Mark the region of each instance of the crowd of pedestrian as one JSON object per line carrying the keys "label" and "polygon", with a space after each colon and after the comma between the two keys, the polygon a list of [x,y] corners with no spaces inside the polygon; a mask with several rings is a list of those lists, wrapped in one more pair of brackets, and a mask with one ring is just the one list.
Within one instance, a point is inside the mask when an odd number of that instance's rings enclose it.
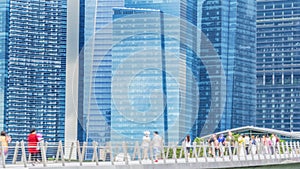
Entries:
{"label": "crowd of pedestrian", "polygon": [[[269,135],[260,135],[238,134],[234,135],[230,130],[225,137],[224,133],[219,135],[214,134],[207,140],[208,148],[208,154],[213,157],[218,156],[222,157],[222,156],[231,154],[232,155],[237,155],[242,156],[251,154],[256,154],[263,151],[267,154],[274,154],[274,151],[278,151],[277,145],[281,139],[277,135],[273,134]],[[160,155],[161,155],[161,151],[163,147],[163,142],[162,138],[157,131],[153,132],[153,137],[151,140],[149,131],[145,131],[144,134],[142,143],[143,153],[143,159],[145,160],[149,159],[150,149],[151,145],[153,149],[153,158],[156,163]],[[183,141],[182,146],[184,147],[184,151],[188,158],[192,147],[192,141],[190,135],[187,135]]]}
{"label": "crowd of pedestrian", "polygon": [[143,153],[143,159],[145,160],[149,159],[149,155],[150,145],[153,149],[153,158],[155,162],[158,162],[159,157],[160,157],[163,146],[163,140],[161,136],[159,135],[158,131],[154,131],[153,133],[153,137],[151,140],[150,136],[150,132],[145,130],[142,143]]}
{"label": "crowd of pedestrian", "polygon": [[[153,136],[152,140],[150,137],[150,133],[149,131],[145,131],[144,133],[143,140],[141,145],[143,154],[142,156],[143,160],[149,160],[150,148],[151,145],[153,152],[153,156],[154,162],[158,162],[158,159],[161,158],[162,151],[163,145],[163,140],[162,138],[157,131],[155,131],[153,132]],[[190,136],[191,135],[186,135],[182,142],[182,146],[184,147],[184,151],[187,156],[188,157],[189,157],[192,146],[192,142],[193,142]]]}
{"label": "crowd of pedestrian", "polygon": [[[256,135],[241,134],[233,136],[233,133],[229,131],[226,137],[222,134],[218,135],[214,134],[207,140],[208,147],[208,154],[212,156],[222,156],[227,154],[238,155],[242,156],[247,155],[251,153],[256,155],[259,151],[263,151],[268,154],[273,154],[278,150],[277,146],[280,141],[280,139],[277,135],[273,134],[269,135]],[[161,156],[163,145],[163,140],[157,131],[153,131],[153,138],[151,139],[149,131],[145,131],[144,134],[142,143],[143,155],[143,159],[145,160],[149,159],[150,148],[152,148],[154,162],[158,162],[158,160]],[[31,160],[33,165],[36,163],[40,162],[41,157],[41,153],[39,144],[43,139],[41,133],[37,133],[35,129],[32,129],[29,134],[27,138],[28,144],[28,151],[31,156]],[[4,153],[4,157],[6,157],[8,153],[8,145],[11,141],[11,137],[3,130],[0,135],[0,142],[3,147],[4,152],[0,151],[0,155]],[[190,156],[189,155],[192,147],[191,145],[192,141],[190,135],[187,135],[183,141],[182,144],[185,149],[186,155]]]}
{"label": "crowd of pedestrian", "polygon": [[[40,144],[40,143],[43,139],[43,138],[41,133],[37,133],[35,129],[32,129],[29,134],[27,138],[28,144],[28,151],[31,157],[32,164],[35,165],[35,163],[39,163],[41,159]],[[8,154],[8,150],[9,145],[8,145],[11,141],[12,140],[10,136],[4,131],[1,131],[0,137],[0,141],[1,145],[3,148],[3,153],[1,148],[0,153],[0,155],[4,154],[4,158],[6,158]]]}
{"label": "crowd of pedestrian", "polygon": [[247,155],[251,154],[249,153],[256,154],[262,151],[267,154],[272,154],[276,153],[273,151],[278,151],[278,150],[277,146],[280,141],[280,139],[277,135],[273,134],[269,135],[256,135],[240,134],[236,136],[237,138],[233,136],[232,132],[229,131],[227,136],[225,138],[223,134],[220,134],[218,137],[216,134],[212,134],[212,135],[207,141],[207,143],[209,147],[208,151],[209,155],[213,156],[222,156],[226,154],[229,155],[230,153],[234,155],[235,154],[242,156]]}

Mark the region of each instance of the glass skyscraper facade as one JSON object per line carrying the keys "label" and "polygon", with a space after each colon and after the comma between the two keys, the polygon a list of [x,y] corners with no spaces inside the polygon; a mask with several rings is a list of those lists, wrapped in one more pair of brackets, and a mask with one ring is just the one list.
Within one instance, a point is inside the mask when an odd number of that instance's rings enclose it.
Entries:
{"label": "glass skyscraper facade", "polygon": [[217,99],[211,91],[211,83],[205,69],[201,65],[200,72],[200,84],[201,88],[200,97],[200,105],[198,119],[195,128],[196,136],[209,134],[209,128],[207,124],[212,123],[216,120],[220,119],[220,122],[217,124],[216,131],[220,131],[233,128],[249,125],[255,125],[256,96],[255,92],[256,88],[256,76],[255,78],[256,70],[256,33],[256,0],[232,0],[228,1],[216,0],[205,0],[201,5],[201,21],[198,25],[213,45],[220,58],[221,59],[226,78],[226,94],[225,109],[219,114],[215,114],[209,119],[207,118],[211,112],[209,108],[210,104],[209,99]]}
{"label": "glass skyscraper facade", "polygon": [[297,0],[258,0],[257,3],[257,120],[256,125],[259,127],[273,128],[288,131],[300,131],[300,2]]}
{"label": "glass skyscraper facade", "polygon": [[131,1],[125,1],[125,8],[120,8],[114,9],[113,35],[112,62],[112,110],[111,114],[112,142],[117,142],[126,140],[135,141],[140,141],[145,130],[154,131],[158,131],[163,138],[166,144],[173,142],[178,142],[191,132],[197,113],[199,100],[197,74],[197,70],[194,66],[199,65],[199,59],[196,59],[197,47],[197,1],[191,1],[178,0],[168,1],[142,1],[135,0]]}
{"label": "glass skyscraper facade", "polygon": [[[1,78],[1,101],[3,99],[4,111],[4,130],[8,132],[12,137],[14,141],[22,140],[26,140],[30,129],[35,128],[38,132],[42,133],[46,141],[64,141],[65,94],[66,48],[66,32],[67,0],[61,0],[50,1],[44,0],[31,0],[29,1],[17,0],[0,1],[1,16],[0,19],[1,24],[0,28]],[[4,96],[2,93],[4,86]]]}
{"label": "glass skyscraper facade", "polygon": [[104,143],[110,141],[111,130],[110,126],[111,114],[111,55],[110,51],[112,47],[112,25],[113,7],[123,7],[124,4],[123,0],[80,0],[80,37],[79,44],[80,48],[79,67],[78,108],[78,140],[83,141],[96,141],[100,143]]}
{"label": "glass skyscraper facade", "polygon": [[[158,130],[166,143],[179,141],[189,134],[193,137],[236,127],[255,124],[256,92],[256,1],[242,0],[227,1],[215,0],[200,1],[188,0],[157,0],[149,1],[135,0],[115,1],[103,1],[81,0],[81,6],[84,16],[81,20],[81,46],[79,81],[79,140],[104,142],[109,141],[140,141],[145,130],[153,131]],[[212,47],[213,52],[208,52]]]}
{"label": "glass skyscraper facade", "polygon": [[7,71],[6,64],[7,58],[8,30],[8,13],[9,5],[8,0],[5,0],[0,2],[0,129],[3,130],[4,130],[4,110],[5,90],[5,78],[7,75]]}

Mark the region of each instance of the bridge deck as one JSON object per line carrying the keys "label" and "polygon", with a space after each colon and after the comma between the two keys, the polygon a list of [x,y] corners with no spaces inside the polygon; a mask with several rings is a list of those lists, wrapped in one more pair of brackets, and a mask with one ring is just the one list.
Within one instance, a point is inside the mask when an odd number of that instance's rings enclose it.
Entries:
{"label": "bridge deck", "polygon": [[189,158],[187,159],[183,158],[175,160],[176,159],[161,159],[157,162],[153,162],[150,160],[142,160],[141,162],[137,160],[132,161],[128,161],[127,165],[125,161],[121,162],[114,162],[112,165],[112,162],[99,162],[98,164],[95,162],[82,162],[81,165],[79,161],[75,161],[62,163],[62,161],[54,162],[56,161],[48,161],[46,165],[42,163],[37,163],[33,164],[29,162],[27,163],[27,167],[24,166],[24,163],[18,162],[15,164],[6,164],[5,168],[10,168],[25,169],[32,168],[36,169],[41,168],[46,169],[44,168],[60,169],[58,168],[83,169],[94,169],[92,168],[111,169],[119,168],[126,169],[151,169],[175,169],[184,167],[185,169],[204,168],[225,168],[246,167],[255,166],[276,165],[285,164],[300,163],[300,157],[286,158],[278,158],[279,154],[278,153],[276,158],[275,155],[268,155],[266,159],[261,159],[260,155],[254,155],[252,160],[252,155],[247,155],[246,157],[242,157],[234,156],[230,160],[228,156],[223,158],[219,157],[213,158],[214,157],[204,158],[205,157],[197,158]]}
{"label": "bridge deck", "polygon": [[[262,144],[258,144],[254,146],[247,147],[250,154],[246,156],[246,147],[237,144],[233,146],[229,145],[220,147],[218,153],[215,152],[215,147],[205,144],[199,145],[193,144],[193,149],[188,155],[185,147],[175,145],[166,146],[162,149],[161,158],[158,162],[154,162],[153,158],[149,160],[142,160],[142,155],[141,148],[138,143],[134,146],[128,147],[125,143],[120,146],[110,146],[101,147],[95,143],[89,148],[85,143],[81,146],[78,141],[77,144],[73,143],[69,146],[63,145],[61,141],[55,146],[51,147],[46,143],[41,145],[41,162],[33,164],[29,161],[31,157],[25,152],[26,148],[23,141],[10,148],[14,150],[11,155],[12,159],[3,160],[5,155],[1,154],[0,165],[4,168],[61,168],[75,168],[82,169],[86,168],[90,169],[95,168],[114,169],[118,168],[127,169],[157,169],[171,169],[184,168],[188,169],[203,168],[228,168],[253,166],[276,165],[290,163],[296,163],[300,162],[300,142],[291,142],[279,143],[273,146],[269,146]],[[151,146],[146,153],[149,157],[153,157],[153,150]],[[210,153],[213,154],[220,154],[220,156],[211,157]],[[127,153],[127,157],[123,155]]]}

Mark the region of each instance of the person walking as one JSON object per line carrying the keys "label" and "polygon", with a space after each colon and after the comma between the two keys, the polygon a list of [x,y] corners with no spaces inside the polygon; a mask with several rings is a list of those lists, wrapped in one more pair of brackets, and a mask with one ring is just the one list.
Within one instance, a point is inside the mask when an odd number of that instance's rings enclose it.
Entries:
{"label": "person walking", "polygon": [[247,134],[244,138],[245,142],[245,146],[246,154],[247,155],[251,154],[249,152],[250,141],[250,138]]}
{"label": "person walking", "polygon": [[218,149],[218,142],[216,134],[213,134],[208,141],[209,148],[209,152],[208,152],[211,156],[215,157]]}
{"label": "person walking", "polygon": [[163,149],[163,144],[161,136],[158,135],[160,134],[156,131],[154,131],[154,135],[152,140],[153,150],[153,151],[155,162],[158,162],[158,157],[161,152],[162,147]]}
{"label": "person walking", "polygon": [[228,151],[227,154],[231,154],[229,152],[229,148],[230,150],[232,155],[234,155],[235,140],[231,131],[229,131],[227,137],[226,138],[226,142],[228,146],[227,151]]}
{"label": "person walking", "polygon": [[219,148],[218,153],[220,157],[223,157],[225,149],[225,138],[223,134],[220,134],[218,138],[218,142]]}
{"label": "person walking", "polygon": [[189,136],[188,134],[183,142],[185,148],[185,152],[188,158],[190,156],[191,142],[190,134]]}
{"label": "person walking", "polygon": [[30,132],[30,134],[29,134],[27,139],[28,141],[28,151],[31,155],[32,166],[33,165],[37,162],[37,155],[39,151],[37,148],[37,143],[39,142],[38,138],[36,134],[36,130],[34,129],[33,128]]}
{"label": "person walking", "polygon": [[256,145],[257,145],[256,140],[254,135],[252,135],[251,138],[250,142],[251,144],[250,145],[252,154],[256,154],[257,150]]}
{"label": "person walking", "polygon": [[148,153],[151,140],[150,137],[150,133],[149,131],[145,131],[144,134],[142,143],[143,153],[143,160],[147,160],[148,158]]}
{"label": "person walking", "polygon": [[11,137],[8,135],[7,135],[5,131],[1,131],[0,138],[1,145],[3,146],[4,155],[5,159],[8,153],[8,143],[12,142],[11,141]]}
{"label": "person walking", "polygon": [[245,137],[242,133],[238,138],[238,155],[240,156],[244,156],[245,154],[244,150],[246,149],[244,149],[245,145]]}

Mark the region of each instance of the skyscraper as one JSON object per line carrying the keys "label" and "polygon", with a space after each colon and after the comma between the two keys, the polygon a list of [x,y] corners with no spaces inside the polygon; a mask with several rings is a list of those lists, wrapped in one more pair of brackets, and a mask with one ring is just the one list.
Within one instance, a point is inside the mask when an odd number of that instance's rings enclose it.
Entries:
{"label": "skyscraper", "polygon": [[80,0],[80,37],[79,44],[80,48],[79,67],[78,98],[78,140],[83,141],[96,141],[100,143],[104,143],[110,141],[110,135],[111,131],[110,127],[111,105],[111,56],[110,52],[112,45],[112,23],[113,7],[120,7],[124,6],[123,0]]}
{"label": "skyscraper", "polygon": [[211,119],[206,118],[211,114],[209,107],[211,99],[217,99],[211,91],[211,84],[209,76],[206,73],[205,69],[201,65],[200,72],[200,85],[202,90],[200,93],[200,105],[197,123],[194,128],[196,135],[200,135],[211,134],[208,132],[210,122],[214,124],[215,120],[221,120],[216,127],[216,131],[224,130],[247,125],[255,125],[256,96],[255,92],[256,88],[256,76],[255,78],[256,70],[256,33],[256,4],[255,0],[232,0],[228,1],[216,0],[204,0],[201,7],[201,21],[198,25],[213,45],[220,58],[221,59],[226,78],[226,94],[225,109],[221,112],[212,116]]}
{"label": "skyscraper", "polygon": [[65,101],[66,57],[66,16],[67,4],[66,0],[47,1],[43,0],[22,1],[18,0],[9,0],[5,1],[1,1],[1,32],[5,32],[0,35],[2,37],[0,41],[1,51],[1,88],[5,95],[1,95],[1,100],[4,100],[4,128],[12,137],[15,141],[20,140],[26,140],[28,134],[31,128],[35,128],[38,132],[43,133],[44,138],[48,141],[55,141],[64,140],[65,123]]}
{"label": "skyscraper", "polygon": [[112,131],[112,142],[125,140],[138,141],[142,136],[144,130],[157,131],[163,136],[166,144],[170,142],[177,142],[184,138],[190,131],[196,118],[198,103],[198,83],[195,79],[192,68],[196,57],[197,32],[196,28],[197,22],[197,1],[176,1],[125,1],[125,8],[114,8],[114,15],[113,31],[112,66],[112,119],[111,123]]}
{"label": "skyscraper", "polygon": [[0,2],[0,129],[3,130],[4,128],[4,112],[5,88],[5,78],[7,75],[7,70],[6,66],[7,60],[7,51],[8,45],[7,47],[8,41],[8,20],[7,20],[9,12],[9,5],[8,0],[6,0]]}
{"label": "skyscraper", "polygon": [[258,0],[257,3],[257,122],[257,126],[261,127],[272,128],[288,131],[300,131],[300,47],[300,2],[296,0]]}
{"label": "skyscraper", "polygon": [[[110,140],[111,135],[111,141],[140,140],[144,130],[158,130],[167,143],[180,141],[186,134],[190,134],[194,137],[220,130],[246,125],[253,125],[255,121],[256,87],[255,81],[256,77],[255,33],[256,27],[256,1],[240,0],[227,2],[222,1],[162,0],[145,1],[135,0],[125,0],[125,2],[110,2],[106,9],[113,9],[113,21],[110,25],[111,13],[100,12],[100,4],[106,4],[97,0],[97,4],[85,1],[85,23],[84,34],[85,44],[82,57],[80,61],[80,70],[85,70],[79,75],[83,96],[79,104],[80,123],[83,139],[103,142]],[[102,28],[101,24],[108,24]],[[212,42],[214,49],[210,48]],[[199,29],[203,29],[203,35]],[[93,20],[87,18],[98,18]]]}

